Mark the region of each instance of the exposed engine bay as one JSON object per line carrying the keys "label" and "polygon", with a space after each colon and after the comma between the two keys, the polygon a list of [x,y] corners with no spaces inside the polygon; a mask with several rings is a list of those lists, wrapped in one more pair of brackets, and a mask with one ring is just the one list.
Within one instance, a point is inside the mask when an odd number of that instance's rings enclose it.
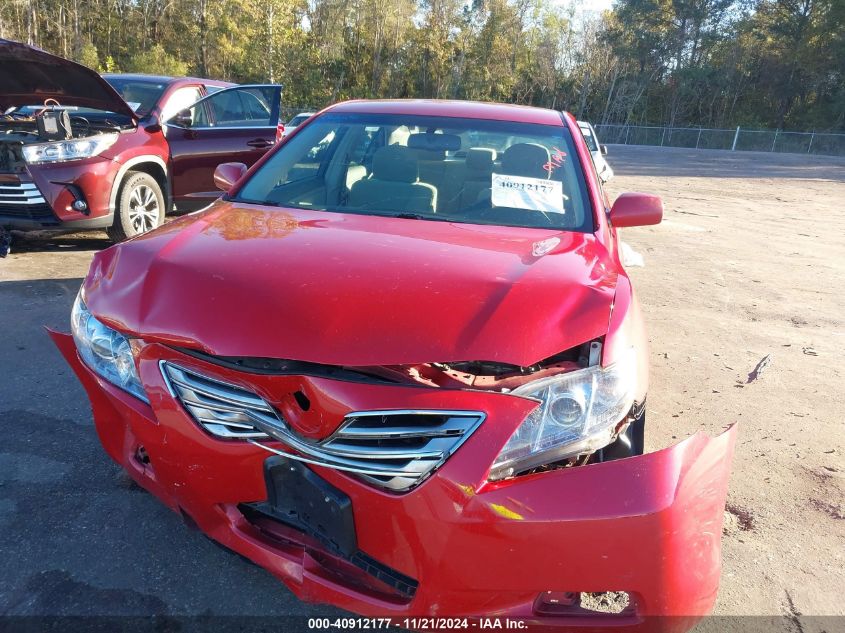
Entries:
{"label": "exposed engine bay", "polygon": [[277,374],[293,374],[300,373],[361,382],[375,382],[435,387],[473,389],[506,393],[527,382],[552,375],[576,370],[597,363],[602,343],[593,341],[560,353],[527,367],[489,361],[469,361],[442,363],[427,363],[411,365],[359,366],[333,366],[307,362],[268,358],[213,356],[184,347],[179,350],[224,366],[260,373]]}
{"label": "exposed engine bay", "polygon": [[24,157],[23,147],[30,144],[52,142],[86,138],[120,130],[121,126],[110,119],[104,119],[100,116],[87,117],[72,113],[75,109],[62,108],[59,104],[49,104],[34,112],[32,107],[14,109],[0,115],[0,173],[23,173],[26,169],[26,161]]}

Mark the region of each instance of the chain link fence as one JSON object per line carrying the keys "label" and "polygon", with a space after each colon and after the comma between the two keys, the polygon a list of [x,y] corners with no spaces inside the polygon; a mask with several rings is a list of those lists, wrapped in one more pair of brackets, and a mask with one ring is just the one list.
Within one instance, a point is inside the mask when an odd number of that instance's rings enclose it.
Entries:
{"label": "chain link fence", "polygon": [[754,130],[738,127],[734,129],[686,128],[608,124],[595,125],[596,131],[602,143],[611,144],[644,145],[705,149],[717,149],[741,151],[764,151],[790,153],[802,153],[818,155],[845,156],[845,134],[810,132],[789,132],[778,130]]}
{"label": "chain link fence", "polygon": [[[739,127],[732,129],[696,128],[610,124],[599,124],[594,126],[601,142],[607,144],[645,145],[703,149],[717,149],[741,151],[759,151],[838,156],[845,156],[845,134],[814,132],[790,132],[779,130],[754,130]],[[283,105],[280,112],[280,119],[285,123],[301,112],[318,112],[323,107],[313,106],[291,106]]]}

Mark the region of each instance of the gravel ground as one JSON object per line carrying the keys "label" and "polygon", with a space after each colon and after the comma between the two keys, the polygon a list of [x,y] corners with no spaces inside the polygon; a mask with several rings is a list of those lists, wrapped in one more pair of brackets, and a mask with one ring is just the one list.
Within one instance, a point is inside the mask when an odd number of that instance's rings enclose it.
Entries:
{"label": "gravel ground", "polygon": [[[739,422],[739,437],[725,522],[723,579],[715,613],[722,615],[769,615],[765,630],[834,631],[845,619],[823,620],[801,616],[845,615],[841,593],[845,583],[845,438],[841,418],[845,397],[841,360],[845,353],[845,160],[819,157],[611,146],[610,159],[618,175],[607,187],[611,196],[630,189],[658,193],[666,203],[666,220],[658,227],[624,229],[624,239],[644,257],[645,268],[631,268],[650,329],[652,370],[647,448],[654,451],[699,430],[715,434],[732,422]],[[43,325],[66,329],[70,306],[93,253],[107,245],[102,233],[18,241],[0,265],[0,429],[0,614],[232,614],[325,614],[327,609],[304,606],[266,572],[214,546],[145,494],[129,484],[98,446],[85,394],[42,330]]]}

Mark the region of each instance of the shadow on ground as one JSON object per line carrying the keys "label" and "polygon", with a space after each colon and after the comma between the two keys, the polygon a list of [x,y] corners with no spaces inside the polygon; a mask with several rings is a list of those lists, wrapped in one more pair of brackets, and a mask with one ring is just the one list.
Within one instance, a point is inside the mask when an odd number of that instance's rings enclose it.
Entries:
{"label": "shadow on ground", "polygon": [[12,253],[26,253],[58,251],[76,252],[97,251],[108,247],[113,243],[101,232],[63,234],[47,232],[32,232],[28,233],[12,232]]}

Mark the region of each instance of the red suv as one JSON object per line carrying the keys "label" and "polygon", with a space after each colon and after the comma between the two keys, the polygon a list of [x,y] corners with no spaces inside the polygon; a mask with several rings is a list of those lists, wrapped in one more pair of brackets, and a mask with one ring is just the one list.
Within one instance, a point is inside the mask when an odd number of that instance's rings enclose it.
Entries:
{"label": "red suv", "polygon": [[237,85],[214,80],[133,75],[100,75],[86,67],[19,43],[0,39],[0,228],[22,230],[45,229],[105,229],[115,241],[141,234],[161,224],[166,213],[177,207],[180,211],[197,209],[220,195],[213,185],[213,172],[218,163],[230,160],[252,164],[277,142],[281,87],[274,85]]}

